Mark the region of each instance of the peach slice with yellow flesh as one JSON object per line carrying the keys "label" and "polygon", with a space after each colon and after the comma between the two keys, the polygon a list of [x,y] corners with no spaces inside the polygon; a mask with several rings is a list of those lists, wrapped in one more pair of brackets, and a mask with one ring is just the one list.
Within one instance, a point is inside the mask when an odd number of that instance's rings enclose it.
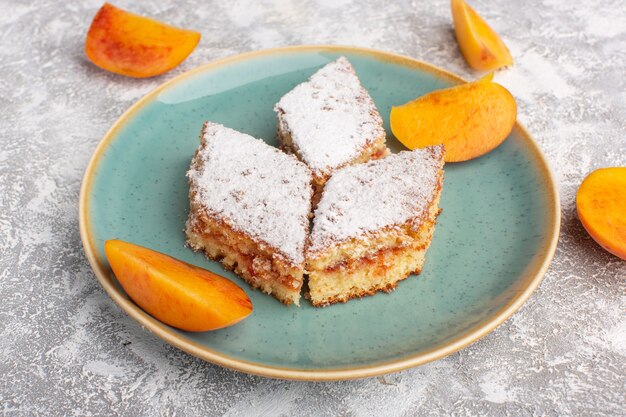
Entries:
{"label": "peach slice with yellow flesh", "polygon": [[463,0],[451,0],[451,6],[455,32],[460,49],[465,59],[470,66],[477,70],[490,71],[513,64],[513,59],[508,49],[497,33]]}
{"label": "peach slice with yellow flesh", "polygon": [[593,239],[606,250],[620,258],[626,260],[626,167],[610,167],[596,170],[587,176],[579,188],[576,198],[576,205],[579,218],[584,227]]}
{"label": "peach slice with yellow flesh", "polygon": [[105,253],[113,272],[129,297],[143,309],[151,315],[164,323],[182,330],[196,332],[213,330],[233,325],[250,315],[253,309],[252,304],[244,291],[234,283],[225,278],[208,271],[147,248],[118,240],[107,240],[105,244]]}
{"label": "peach slice with yellow flesh", "polygon": [[445,146],[445,162],[455,162],[469,160],[485,154],[500,145],[507,137],[515,124],[517,113],[516,103],[510,92],[500,85],[492,82],[492,73],[480,80],[429,93],[403,105],[392,108],[390,116],[391,129],[396,138],[408,148],[413,149],[440,144]]}
{"label": "peach slice with yellow flesh", "polygon": [[140,78],[155,76],[170,70],[178,65],[194,50],[200,39],[200,34],[193,31],[176,28],[149,18],[130,13],[105,2],[95,16],[87,35],[85,50],[87,55],[92,62],[99,67],[118,74]]}

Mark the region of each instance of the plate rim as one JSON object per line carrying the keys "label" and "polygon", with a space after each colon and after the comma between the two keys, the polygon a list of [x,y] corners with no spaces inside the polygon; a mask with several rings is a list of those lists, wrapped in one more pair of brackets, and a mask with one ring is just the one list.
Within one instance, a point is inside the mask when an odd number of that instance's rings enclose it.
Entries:
{"label": "plate rim", "polygon": [[161,91],[194,75],[235,62],[268,55],[316,51],[341,52],[371,56],[387,62],[394,62],[409,68],[416,68],[459,83],[466,82],[462,77],[431,64],[407,56],[361,46],[323,45],[302,45],[272,48],[242,53],[214,60],[180,74],[161,84],[143,96],[118,117],[97,145],[85,170],[81,184],[78,207],[80,236],[87,259],[100,284],[117,305],[142,326],[167,343],[203,360],[241,372],[273,378],[307,381],[333,381],[363,378],[392,373],[421,365],[450,355],[477,341],[495,329],[519,309],[540,284],[556,250],[561,222],[559,194],[551,167],[538,145],[525,128],[516,120],[515,127],[526,142],[530,151],[536,158],[541,177],[548,187],[551,206],[547,226],[550,242],[544,255],[525,267],[528,272],[523,289],[485,323],[461,334],[443,346],[402,358],[367,365],[319,370],[313,369],[272,366],[234,358],[187,339],[147,314],[135,304],[114,285],[110,271],[98,262],[90,226],[89,213],[89,199],[97,166],[104,152],[122,127],[145,105],[155,99]]}

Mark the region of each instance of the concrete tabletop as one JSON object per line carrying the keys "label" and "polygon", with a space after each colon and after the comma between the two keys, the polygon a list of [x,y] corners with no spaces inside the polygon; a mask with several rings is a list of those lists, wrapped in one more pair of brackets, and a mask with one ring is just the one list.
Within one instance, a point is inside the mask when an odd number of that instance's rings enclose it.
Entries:
{"label": "concrete tabletop", "polygon": [[0,1],[0,411],[6,415],[229,415],[367,416],[390,415],[626,415],[626,263],[602,250],[585,232],[576,216],[575,193],[584,176],[598,167],[626,165],[626,9],[623,0],[589,0],[582,2],[535,0],[522,2],[475,0],[470,2],[504,38],[517,62],[513,68],[497,74],[496,80],[510,89],[518,101],[520,120],[536,139],[555,170],[562,201],[562,228],[557,252],[542,284],[520,311],[492,333],[466,349],[434,363],[387,376],[347,382],[313,383],[281,381],[246,375],[206,363],[162,342],[126,315],[101,289],[84,255],[77,224],[77,203],[82,176],[92,152],[107,129],[131,104],[165,80],[211,60],[257,49],[296,44],[346,44],[386,50],[422,59],[471,79],[478,76],[463,61],[452,31],[449,1],[261,0],[231,1],[116,1],[120,7],[203,33],[199,46],[181,66],[160,77],[142,80],[120,77],[98,69],[87,60],[83,51],[86,31],[102,1]]}

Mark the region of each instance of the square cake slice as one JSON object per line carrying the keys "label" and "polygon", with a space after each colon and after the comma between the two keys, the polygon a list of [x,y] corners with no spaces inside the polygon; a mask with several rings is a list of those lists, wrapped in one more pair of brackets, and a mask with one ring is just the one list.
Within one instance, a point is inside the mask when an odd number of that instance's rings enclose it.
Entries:
{"label": "square cake slice", "polygon": [[201,144],[192,160],[188,174],[189,184],[190,212],[186,227],[187,243],[195,250],[203,250],[209,258],[221,261],[226,268],[233,270],[253,287],[271,295],[286,304],[299,304],[304,268],[304,252],[308,239],[312,192],[310,171],[305,164],[258,139],[214,123],[206,122],[201,133]]}
{"label": "square cake slice", "polygon": [[431,241],[439,210],[439,200],[443,182],[444,149],[442,145],[398,153],[379,160],[344,168],[336,172],[326,183],[321,199],[315,211],[315,216],[307,254],[307,266],[311,303],[316,306],[323,306],[375,293],[380,290],[388,292],[394,289],[399,281],[413,273],[420,274],[425,258],[425,253]]}
{"label": "square cake slice", "polygon": [[346,166],[384,157],[389,153],[385,141],[385,132],[382,126],[382,120],[370,95],[361,84],[350,62],[344,56],[328,64],[312,75],[308,81],[300,84],[281,98],[274,108],[278,119],[278,136],[285,150],[295,154],[313,170],[314,202],[318,199],[324,184],[336,169]]}

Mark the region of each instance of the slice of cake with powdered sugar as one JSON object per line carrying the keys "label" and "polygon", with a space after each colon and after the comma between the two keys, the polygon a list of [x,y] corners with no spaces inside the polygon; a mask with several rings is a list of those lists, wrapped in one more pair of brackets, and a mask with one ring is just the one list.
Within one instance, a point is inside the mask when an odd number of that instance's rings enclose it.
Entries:
{"label": "slice of cake with powdered sugar", "polygon": [[315,211],[314,221],[306,256],[311,302],[316,306],[322,306],[384,291],[392,291],[398,282],[413,273],[420,273],[425,259],[425,253],[431,241],[439,209],[439,200],[443,182],[444,149],[442,145],[421,149],[398,153],[379,160],[344,168],[335,172],[326,184],[320,201]]}
{"label": "slice of cake with powdered sugar", "polygon": [[278,119],[278,136],[285,150],[294,154],[309,166],[314,176],[314,202],[319,197],[324,184],[334,171],[342,167],[384,157],[389,153],[385,141],[385,132],[382,126],[382,120],[370,95],[361,84],[350,62],[343,56],[322,68],[312,75],[308,81],[300,84],[281,98],[274,108]]}
{"label": "slice of cake with powdered sugar", "polygon": [[305,262],[304,253],[308,240],[312,190],[312,174],[305,164],[258,139],[214,123],[206,122],[203,127],[200,138],[201,143],[192,161],[187,175],[189,180],[190,213],[186,226],[187,242],[192,249],[204,251],[209,258],[221,261],[226,268],[233,270],[253,287],[258,288],[287,304],[299,304]]}

